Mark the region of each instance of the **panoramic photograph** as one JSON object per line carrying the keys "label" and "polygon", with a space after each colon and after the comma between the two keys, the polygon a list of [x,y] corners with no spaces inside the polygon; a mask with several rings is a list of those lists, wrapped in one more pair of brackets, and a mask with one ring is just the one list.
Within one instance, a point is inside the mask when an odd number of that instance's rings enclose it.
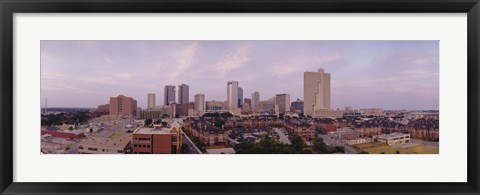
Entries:
{"label": "panoramic photograph", "polygon": [[439,154],[439,40],[385,40],[379,41],[327,40],[108,40],[41,40],[41,90],[40,125],[41,154],[309,154],[313,155],[374,154]]}

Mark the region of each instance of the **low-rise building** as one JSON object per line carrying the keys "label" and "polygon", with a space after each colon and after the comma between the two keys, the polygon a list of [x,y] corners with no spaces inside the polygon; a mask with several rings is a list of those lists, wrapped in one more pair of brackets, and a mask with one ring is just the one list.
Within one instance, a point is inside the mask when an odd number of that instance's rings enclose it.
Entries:
{"label": "low-rise building", "polygon": [[386,143],[391,146],[395,146],[404,144],[410,142],[410,134],[398,133],[393,133],[389,134],[383,134],[378,136],[377,139],[378,142]]}
{"label": "low-rise building", "polygon": [[131,140],[128,138],[106,138],[96,137],[91,139],[81,142],[78,147],[78,153],[83,154],[123,154],[130,153],[130,144]]}
{"label": "low-rise building", "polygon": [[345,143],[351,145],[366,143],[366,139],[362,138],[357,138],[359,139],[344,140]]}
{"label": "low-rise building", "polygon": [[138,128],[133,132],[132,141],[132,152],[135,154],[176,154],[180,153],[181,149],[182,141],[182,137],[181,130],[177,127],[173,127],[169,128],[155,125],[153,128],[142,127]]}

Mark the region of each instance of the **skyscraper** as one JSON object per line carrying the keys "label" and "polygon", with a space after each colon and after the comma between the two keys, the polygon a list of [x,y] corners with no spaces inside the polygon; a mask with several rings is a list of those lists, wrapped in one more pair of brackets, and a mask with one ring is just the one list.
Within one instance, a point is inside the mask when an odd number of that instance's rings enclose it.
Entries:
{"label": "skyscraper", "polygon": [[318,72],[304,72],[304,114],[309,116],[313,116],[313,111],[317,110],[326,109],[330,109],[330,73],[325,73],[323,69],[319,69]]}
{"label": "skyscraper", "polygon": [[171,85],[166,85],[164,89],[164,105],[169,105],[173,102],[175,102],[175,86]]}
{"label": "skyscraper", "polygon": [[227,84],[227,109],[231,110],[237,108],[238,108],[238,81],[228,81]]}
{"label": "skyscraper", "polygon": [[242,107],[243,105],[243,89],[240,87],[238,87],[238,107]]}
{"label": "skyscraper", "polygon": [[279,113],[283,114],[284,113],[290,111],[290,95],[288,94],[277,94],[275,98],[275,101],[278,106],[279,109]]}
{"label": "skyscraper", "polygon": [[258,110],[258,105],[260,101],[260,95],[258,91],[257,91],[253,93],[252,92],[251,107],[253,111]]}
{"label": "skyscraper", "polygon": [[156,97],[155,93],[149,93],[148,96],[148,108],[150,109],[155,107],[156,106],[155,99],[156,99],[155,95]]}
{"label": "skyscraper", "polygon": [[181,104],[185,104],[189,102],[189,86],[185,84],[183,84],[178,86],[178,103]]}
{"label": "skyscraper", "polygon": [[205,102],[206,104],[205,99],[205,95],[203,94],[196,94],[194,97],[195,102],[194,103],[194,107],[195,111],[197,111],[199,115],[203,115],[204,112],[206,107]]}

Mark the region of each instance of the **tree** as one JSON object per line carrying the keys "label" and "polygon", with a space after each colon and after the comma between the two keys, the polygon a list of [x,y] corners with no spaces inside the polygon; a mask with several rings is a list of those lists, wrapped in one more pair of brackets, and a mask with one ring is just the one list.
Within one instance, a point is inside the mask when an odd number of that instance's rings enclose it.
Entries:
{"label": "tree", "polygon": [[169,124],[166,122],[161,122],[162,126],[165,127]]}
{"label": "tree", "polygon": [[219,127],[221,127],[225,124],[224,120],[223,120],[220,118],[215,118],[214,122],[214,126]]}
{"label": "tree", "polygon": [[306,146],[305,142],[303,140],[300,136],[294,136],[291,141],[292,146],[295,150],[300,151]]}
{"label": "tree", "polygon": [[145,119],[145,126],[150,126],[152,123],[152,119]]}
{"label": "tree", "polygon": [[232,114],[228,112],[223,112],[225,113],[221,113],[220,116],[223,118],[230,118],[234,116]]}
{"label": "tree", "polygon": [[336,146],[334,150],[335,153],[344,153],[345,151],[344,147],[342,146]]}
{"label": "tree", "polygon": [[314,148],[322,153],[328,153],[328,146],[324,143],[322,138],[315,138],[314,141]]}

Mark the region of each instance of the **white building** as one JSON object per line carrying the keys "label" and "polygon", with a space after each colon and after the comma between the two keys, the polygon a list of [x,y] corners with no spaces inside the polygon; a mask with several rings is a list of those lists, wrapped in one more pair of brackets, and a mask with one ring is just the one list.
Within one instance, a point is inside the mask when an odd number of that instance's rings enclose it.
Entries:
{"label": "white building", "polygon": [[391,146],[396,146],[411,142],[410,141],[410,134],[400,133],[393,133],[389,134],[383,134],[378,136],[377,139],[378,142],[386,143]]}
{"label": "white building", "polygon": [[304,72],[304,115],[312,116],[314,110],[319,110],[321,109],[326,110],[330,109],[330,73],[325,73],[323,69],[319,69],[318,72]]}
{"label": "white building", "polygon": [[238,81],[228,81],[227,84],[227,109],[231,110],[237,108],[238,108],[238,88],[239,84]]}
{"label": "white building", "polygon": [[196,94],[194,97],[194,106],[195,110],[198,114],[199,115],[203,115],[205,111],[206,107],[205,96],[204,94]]}
{"label": "white building", "polygon": [[260,95],[258,91],[257,91],[252,94],[252,98],[251,103],[252,103],[251,108],[254,112],[255,111],[258,109],[258,105],[260,101]]}
{"label": "white building", "polygon": [[351,145],[366,143],[366,139],[362,138],[357,138],[359,139],[345,140],[344,141],[345,143]]}
{"label": "white building", "polygon": [[288,94],[277,94],[275,98],[275,101],[278,106],[279,110],[279,114],[280,113],[282,114],[290,111],[290,104],[291,106],[290,99],[290,95]]}
{"label": "white building", "polygon": [[155,101],[156,97],[155,93],[149,93],[148,96],[148,107],[146,108],[150,109],[154,108],[156,105]]}

